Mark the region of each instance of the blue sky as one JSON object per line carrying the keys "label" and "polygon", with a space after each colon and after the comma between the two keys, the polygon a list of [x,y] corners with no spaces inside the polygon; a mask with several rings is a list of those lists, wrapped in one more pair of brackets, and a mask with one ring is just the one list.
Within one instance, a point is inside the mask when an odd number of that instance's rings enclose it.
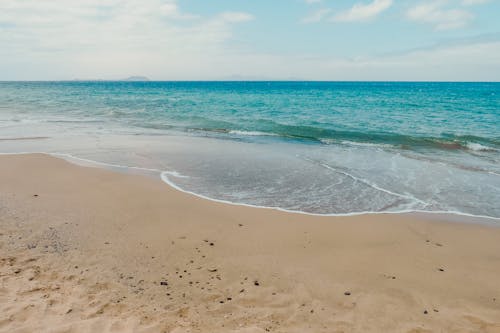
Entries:
{"label": "blue sky", "polygon": [[41,0],[1,0],[0,8],[0,80],[107,79],[116,79],[133,75],[143,75],[160,80],[277,79],[334,80],[431,80],[500,81],[500,0],[362,0],[358,1],[336,0]]}

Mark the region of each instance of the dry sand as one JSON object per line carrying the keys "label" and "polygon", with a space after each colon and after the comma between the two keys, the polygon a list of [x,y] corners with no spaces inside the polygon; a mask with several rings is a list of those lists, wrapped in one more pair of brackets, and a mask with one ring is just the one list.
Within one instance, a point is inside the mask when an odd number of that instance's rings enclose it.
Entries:
{"label": "dry sand", "polygon": [[80,167],[46,155],[0,156],[0,332],[500,332],[500,227],[449,222],[438,216],[420,217],[413,215],[370,215],[344,218],[318,217],[216,203],[176,191],[157,180],[137,175],[120,174],[101,169]]}

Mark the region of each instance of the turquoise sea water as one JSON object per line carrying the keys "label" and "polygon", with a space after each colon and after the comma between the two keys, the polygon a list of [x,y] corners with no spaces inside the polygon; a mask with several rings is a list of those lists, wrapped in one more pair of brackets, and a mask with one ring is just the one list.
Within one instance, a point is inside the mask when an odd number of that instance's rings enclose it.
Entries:
{"label": "turquoise sea water", "polygon": [[0,139],[33,138],[28,140],[0,140],[0,152],[41,151],[66,154],[107,163],[149,168],[163,172],[163,179],[184,190],[219,200],[323,214],[344,214],[377,211],[446,211],[500,218],[500,83],[291,82],[0,82]]}

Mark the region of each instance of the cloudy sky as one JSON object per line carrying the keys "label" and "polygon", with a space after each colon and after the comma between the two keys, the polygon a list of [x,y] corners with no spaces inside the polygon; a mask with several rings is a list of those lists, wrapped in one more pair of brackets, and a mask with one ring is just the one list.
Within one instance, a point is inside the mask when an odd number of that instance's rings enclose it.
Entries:
{"label": "cloudy sky", "polygon": [[134,75],[142,75],[157,80],[283,79],[326,80],[429,80],[500,81],[500,0],[232,0],[0,0],[0,80],[118,79]]}

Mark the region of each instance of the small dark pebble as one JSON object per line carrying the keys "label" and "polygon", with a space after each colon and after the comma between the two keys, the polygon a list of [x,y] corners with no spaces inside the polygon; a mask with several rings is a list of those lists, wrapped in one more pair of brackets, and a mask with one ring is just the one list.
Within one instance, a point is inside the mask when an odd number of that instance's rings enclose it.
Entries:
{"label": "small dark pebble", "polygon": [[435,243],[436,246],[440,247],[444,246],[443,245],[439,243]]}
{"label": "small dark pebble", "polygon": [[344,293],[344,295],[349,296],[351,295],[351,292],[347,291]]}
{"label": "small dark pebble", "polygon": [[230,297],[228,297],[227,300],[230,301],[233,299]]}
{"label": "small dark pebble", "polygon": [[222,300],[220,301],[218,302],[222,304],[225,302]]}
{"label": "small dark pebble", "polygon": [[444,269],[440,268],[439,269],[440,272],[444,272]]}
{"label": "small dark pebble", "polygon": [[241,289],[240,292],[241,293],[245,292],[245,289]]}
{"label": "small dark pebble", "polygon": [[208,271],[212,273],[219,271],[216,269],[209,269]]}
{"label": "small dark pebble", "polygon": [[261,285],[260,284],[259,281],[255,280],[257,281],[254,281],[254,285],[257,286]]}
{"label": "small dark pebble", "polygon": [[439,312],[439,310],[435,309],[432,310],[437,313]]}
{"label": "small dark pebble", "polygon": [[243,227],[243,224],[239,224],[239,227]]}
{"label": "small dark pebble", "polygon": [[40,196],[37,194],[32,195],[35,197],[36,197]]}
{"label": "small dark pebble", "polygon": [[74,310],[70,309],[65,313],[68,314],[72,312]]}
{"label": "small dark pebble", "polygon": [[424,314],[428,314],[428,311],[426,310],[425,309]]}
{"label": "small dark pebble", "polygon": [[208,245],[213,246],[214,246],[214,243],[212,242]]}
{"label": "small dark pebble", "polygon": [[168,284],[168,282],[166,281],[162,281],[161,280],[160,285],[165,286],[169,285]]}

